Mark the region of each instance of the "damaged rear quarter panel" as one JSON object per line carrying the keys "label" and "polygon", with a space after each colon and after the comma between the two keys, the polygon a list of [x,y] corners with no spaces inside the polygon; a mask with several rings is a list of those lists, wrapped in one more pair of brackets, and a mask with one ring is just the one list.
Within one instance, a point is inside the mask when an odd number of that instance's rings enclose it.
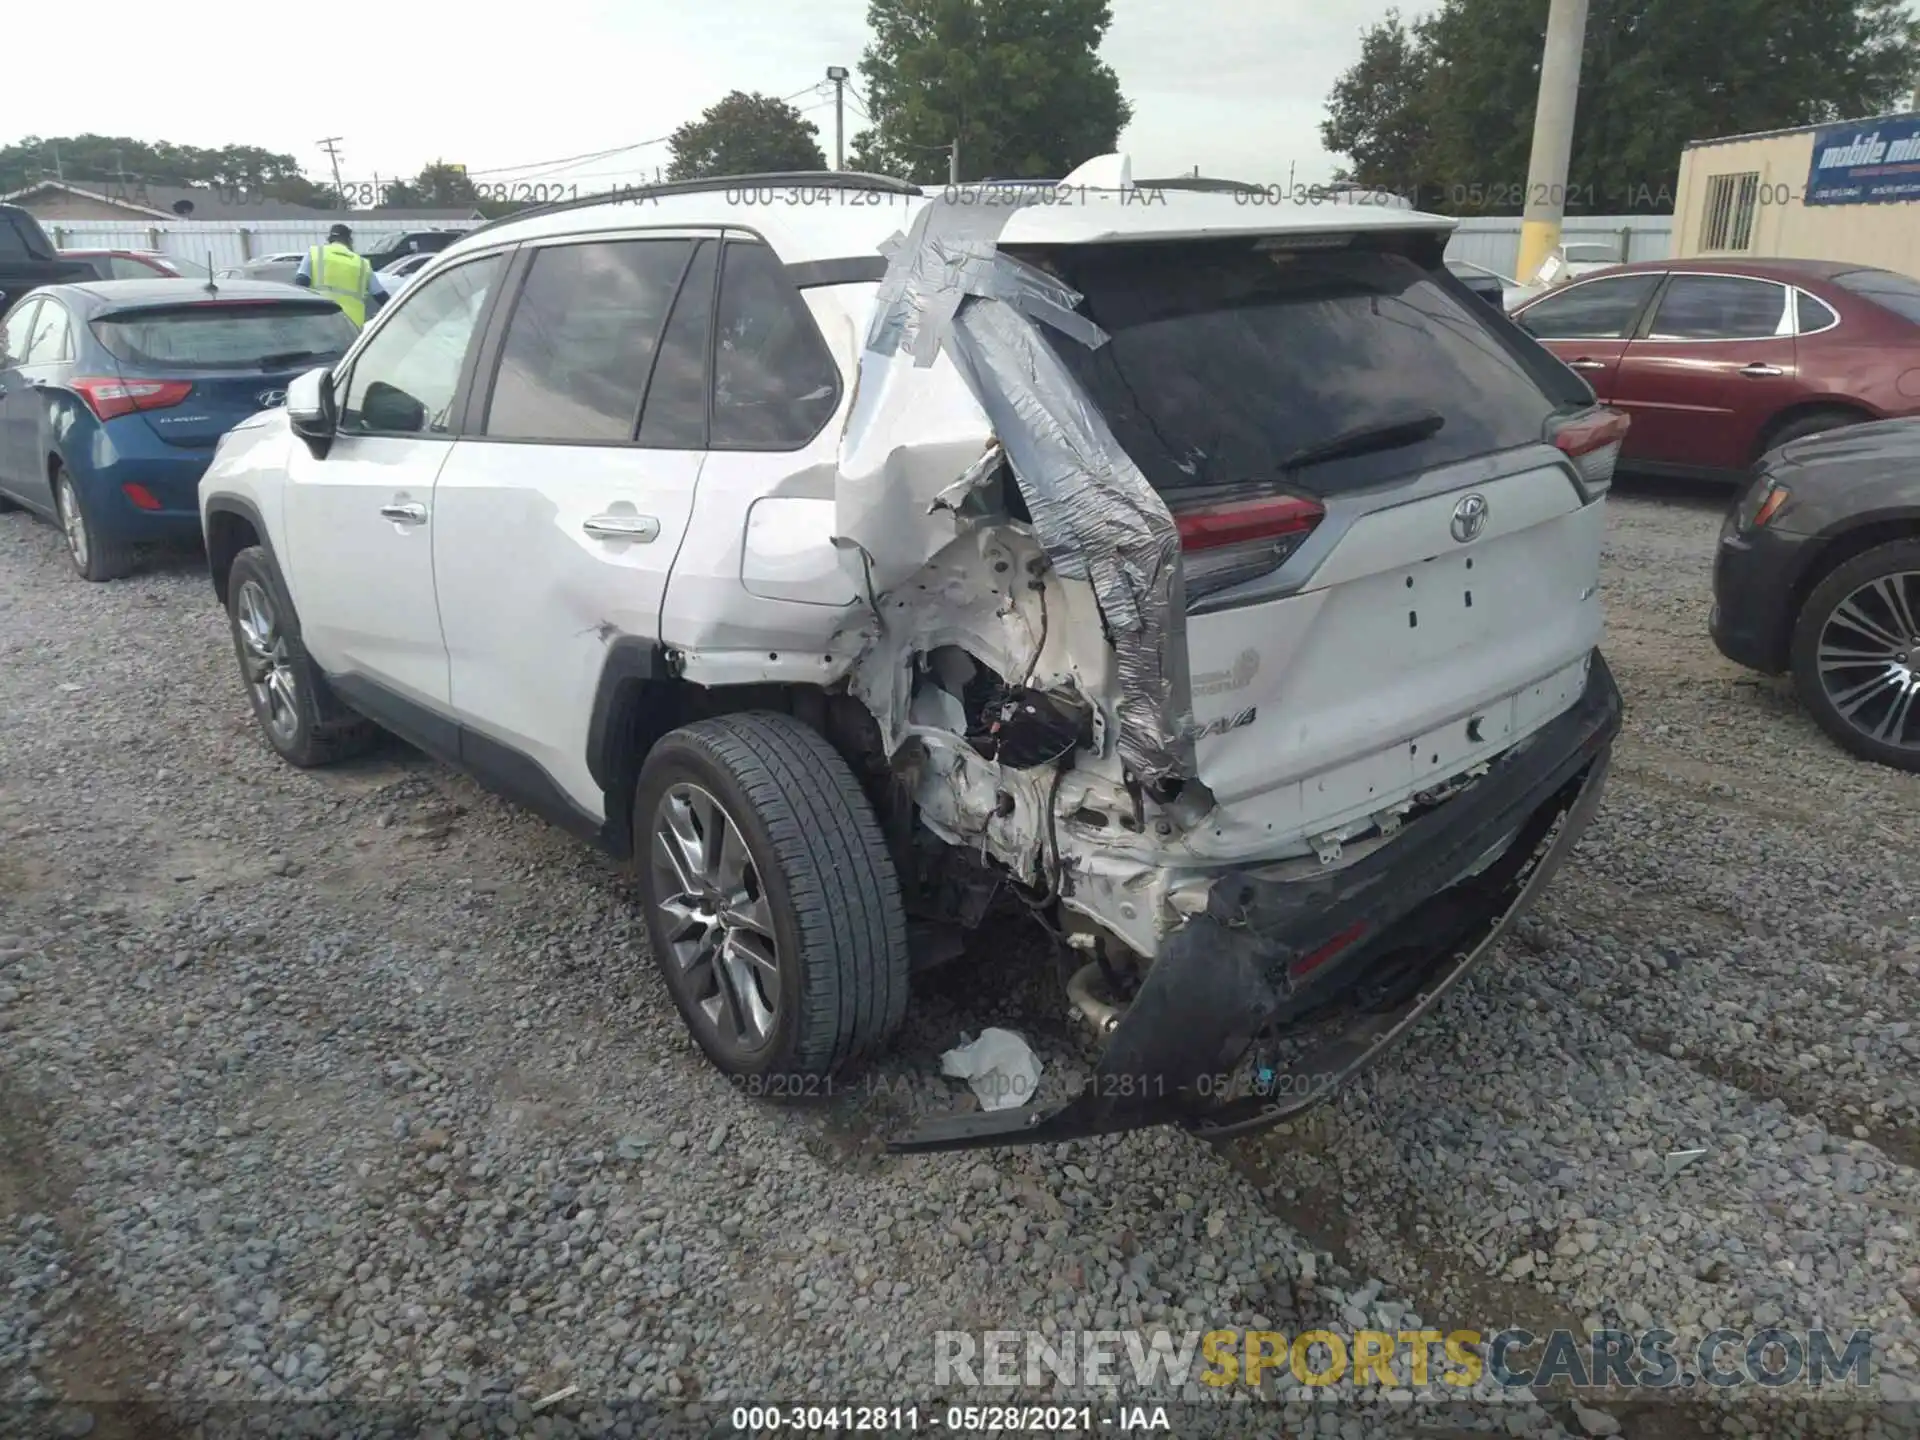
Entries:
{"label": "damaged rear quarter panel", "polygon": [[[1081,297],[1046,272],[998,251],[995,241],[1008,220],[1038,197],[967,201],[933,200],[918,212],[908,233],[888,247],[889,269],[879,289],[849,423],[839,518],[842,538],[876,574],[876,593],[896,585],[895,573],[938,552],[956,520],[935,502],[980,454],[906,491],[868,483],[904,423],[913,433],[942,435],[964,392],[1003,448],[1040,543],[1063,580],[1090,584],[1117,664],[1116,745],[1130,773],[1152,792],[1170,794],[1194,781],[1178,535],[1171,515],[1037,327],[1043,323],[1090,347],[1105,343],[1105,334],[1075,310]],[[944,411],[928,408],[937,397],[948,402]]]}

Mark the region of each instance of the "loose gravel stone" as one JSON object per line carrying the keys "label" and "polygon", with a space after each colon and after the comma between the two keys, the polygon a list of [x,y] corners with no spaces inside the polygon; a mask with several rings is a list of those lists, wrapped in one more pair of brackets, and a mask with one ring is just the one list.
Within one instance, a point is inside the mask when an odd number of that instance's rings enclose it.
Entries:
{"label": "loose gravel stone", "polygon": [[[164,557],[111,586],[72,580],[51,527],[0,516],[0,1185],[0,1404],[117,1395],[456,1406],[406,1434],[658,1434],[659,1406],[721,1422],[734,1402],[1049,1399],[1100,1393],[1067,1383],[1016,1395],[933,1384],[934,1331],[1437,1329],[1872,1327],[1883,1398],[1902,1399],[1919,1370],[1920,876],[1911,863],[1920,782],[1842,756],[1777,686],[1721,662],[1703,632],[1718,502],[1654,492],[1616,497],[1607,563],[1611,640],[1630,715],[1601,819],[1531,919],[1373,1074],[1282,1133],[1215,1149],[1168,1130],[1020,1151],[894,1158],[879,1140],[911,1117],[969,1103],[937,1058],[961,1034],[1004,1023],[1029,1037],[1057,1094],[1091,1053],[1060,1012],[1039,933],[1017,926],[982,937],[975,961],[928,980],[894,1053],[818,1106],[758,1105],[705,1065],[652,971],[630,883],[593,853],[399,745],[332,771],[293,771],[258,739],[199,559]],[[1750,1395],[1691,1400],[1698,1431],[1655,1431],[1622,1404],[1416,1384],[1327,1396],[1283,1367],[1267,1374],[1269,1404],[1183,1412],[1176,1434],[1403,1435],[1444,1423],[1471,1434],[1895,1434],[1899,1415],[1844,1406],[1761,1418]],[[1204,1404],[1217,1394],[1137,1386],[1122,1365],[1122,1397]],[[1707,1152],[1670,1177],[1666,1155]]]}

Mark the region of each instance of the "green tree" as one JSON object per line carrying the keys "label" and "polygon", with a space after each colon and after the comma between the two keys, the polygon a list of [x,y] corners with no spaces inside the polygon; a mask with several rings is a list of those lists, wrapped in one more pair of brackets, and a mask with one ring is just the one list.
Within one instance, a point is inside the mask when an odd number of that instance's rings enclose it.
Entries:
{"label": "green tree", "polygon": [[30,136],[0,149],[0,193],[6,193],[43,179],[63,178],[81,187],[138,198],[139,190],[152,185],[199,185],[230,195],[250,195],[324,207],[333,201],[329,191],[306,177],[293,156],[252,146],[197,147],[90,134],[59,137]]}
{"label": "green tree", "polygon": [[670,161],[666,177],[671,180],[772,172],[825,170],[828,165],[817,140],[818,127],[788,102],[768,95],[735,91],[704,111],[699,119],[683,123],[669,138]]}
{"label": "green tree", "polygon": [[1381,22],[1363,33],[1361,59],[1337,81],[1328,101],[1328,114],[1320,129],[1327,150],[1350,157],[1353,164],[1336,178],[1411,196],[1428,178],[1425,169],[1431,147],[1431,128],[1424,101],[1430,78],[1430,49],[1418,31],[1405,25],[1398,10],[1390,10]]}
{"label": "green tree", "polygon": [[957,140],[962,178],[1060,177],[1096,155],[1112,152],[1132,114],[1115,74],[1097,52],[1111,21],[1110,0],[870,0],[868,19],[875,36],[858,65],[873,126],[854,140],[852,162],[857,168],[903,176],[923,184],[943,182],[948,176],[948,145]]}
{"label": "green tree", "polygon": [[463,169],[439,160],[425,166],[411,181],[397,181],[385,187],[376,208],[444,208],[479,207],[479,197],[475,186]]}
{"label": "green tree", "polygon": [[[1867,116],[1900,105],[1920,68],[1920,27],[1901,0],[1592,0],[1582,64],[1578,119],[1569,176],[1569,210],[1612,213],[1664,213],[1672,209],[1681,151],[1688,140]],[[1523,208],[1546,10],[1540,0],[1447,0],[1414,29],[1402,65],[1379,63],[1394,52],[1395,17],[1367,34],[1360,62],[1336,83],[1324,132],[1329,148],[1352,158],[1358,178],[1379,155],[1396,153],[1380,137],[1420,137],[1414,169],[1446,208],[1463,213],[1516,213]],[[1421,77],[1410,95],[1404,81],[1409,72]]]}

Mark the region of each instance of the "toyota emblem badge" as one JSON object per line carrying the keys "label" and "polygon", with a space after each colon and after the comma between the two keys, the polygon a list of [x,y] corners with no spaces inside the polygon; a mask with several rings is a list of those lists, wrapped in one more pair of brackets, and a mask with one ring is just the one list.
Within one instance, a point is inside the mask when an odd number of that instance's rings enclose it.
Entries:
{"label": "toyota emblem badge", "polygon": [[1475,492],[1461,499],[1454,508],[1449,531],[1455,541],[1463,544],[1473,541],[1484,531],[1490,507],[1484,496]]}

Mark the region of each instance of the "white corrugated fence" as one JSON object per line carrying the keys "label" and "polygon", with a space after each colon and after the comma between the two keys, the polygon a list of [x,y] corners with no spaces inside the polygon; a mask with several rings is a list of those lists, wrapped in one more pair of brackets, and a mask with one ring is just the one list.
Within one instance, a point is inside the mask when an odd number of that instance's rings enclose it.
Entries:
{"label": "white corrugated fence", "polygon": [[[1626,216],[1572,217],[1563,226],[1562,244],[1608,245],[1613,263],[1671,258],[1673,218],[1669,216]],[[1521,222],[1518,218],[1475,218],[1461,219],[1448,249],[1448,258],[1467,261],[1506,277],[1513,277],[1518,259]]]}
{"label": "white corrugated fence", "polygon": [[[41,222],[58,247],[80,249],[115,248],[157,250],[175,258],[219,269],[277,253],[302,251],[323,241],[333,220],[321,211],[316,221],[260,221],[256,222],[192,221],[155,222],[150,225],[130,221],[66,220]],[[364,252],[382,249],[382,237],[394,237],[413,229],[470,230],[482,222],[470,220],[446,220],[427,223],[403,221],[389,225],[378,222],[354,221],[355,247]]]}

